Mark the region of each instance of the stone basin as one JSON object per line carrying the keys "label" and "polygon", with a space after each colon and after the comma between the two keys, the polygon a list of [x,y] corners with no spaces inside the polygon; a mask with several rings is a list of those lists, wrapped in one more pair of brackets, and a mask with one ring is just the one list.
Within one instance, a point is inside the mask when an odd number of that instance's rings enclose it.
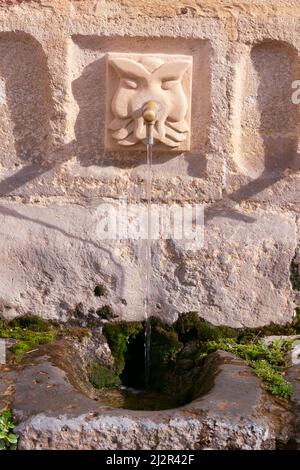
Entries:
{"label": "stone basin", "polygon": [[45,345],[27,355],[19,366],[1,366],[0,373],[1,392],[0,407],[8,405],[12,407],[17,425],[16,431],[19,435],[19,449],[31,450],[60,449],[65,450],[104,449],[108,450],[157,449],[191,450],[202,449],[276,449],[278,443],[284,444],[289,440],[292,430],[292,417],[288,405],[283,401],[270,396],[261,385],[261,381],[242,360],[227,352],[218,351],[210,355],[206,360],[203,372],[203,389],[199,391],[199,398],[186,405],[173,409],[157,411],[141,411],[113,408],[94,398],[90,386],[86,384],[79,359],[67,340],[58,340],[51,344]]}

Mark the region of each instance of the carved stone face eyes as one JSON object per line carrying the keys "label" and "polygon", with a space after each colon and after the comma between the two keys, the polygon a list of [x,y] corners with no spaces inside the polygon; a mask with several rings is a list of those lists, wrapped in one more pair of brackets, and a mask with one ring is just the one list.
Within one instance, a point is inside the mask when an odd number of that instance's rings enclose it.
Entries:
{"label": "carved stone face eyes", "polygon": [[165,80],[167,81],[162,81],[161,84],[161,88],[164,90],[168,90],[172,89],[175,85],[179,83],[179,81],[177,80]]}
{"label": "carved stone face eyes", "polygon": [[138,87],[138,83],[135,80],[127,78],[125,79],[123,79],[122,83],[125,88],[130,89],[135,89]]}
{"label": "carved stone face eyes", "polygon": [[[131,78],[126,78],[122,80],[122,84],[125,88],[130,89],[134,89],[138,88],[139,85],[137,81]],[[177,80],[162,80],[161,83],[161,88],[164,90],[168,90],[172,89],[175,85],[179,83],[179,81]]]}

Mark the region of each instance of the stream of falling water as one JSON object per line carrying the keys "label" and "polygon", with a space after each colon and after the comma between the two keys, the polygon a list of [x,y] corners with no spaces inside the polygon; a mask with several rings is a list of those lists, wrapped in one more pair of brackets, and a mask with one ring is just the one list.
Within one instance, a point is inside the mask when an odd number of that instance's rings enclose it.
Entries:
{"label": "stream of falling water", "polygon": [[151,336],[151,323],[150,319],[151,313],[151,306],[150,302],[151,292],[151,241],[152,234],[151,217],[151,204],[152,182],[152,146],[151,140],[148,140],[147,147],[147,168],[146,187],[147,209],[147,229],[146,252],[146,286],[144,302],[145,312],[145,385],[146,390],[149,386],[150,372],[150,358]]}

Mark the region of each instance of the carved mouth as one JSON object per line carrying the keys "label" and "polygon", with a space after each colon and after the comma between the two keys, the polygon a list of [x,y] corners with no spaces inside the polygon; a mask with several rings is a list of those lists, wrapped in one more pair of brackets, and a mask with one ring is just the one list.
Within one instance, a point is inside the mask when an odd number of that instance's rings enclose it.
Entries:
{"label": "carved mouth", "polygon": [[[132,146],[146,139],[146,127],[142,117],[136,119],[132,118],[122,119],[115,118],[110,124],[109,129],[113,131],[112,136],[114,139],[118,141],[119,145],[126,146]],[[174,148],[179,147],[182,142],[187,139],[188,125],[185,119],[175,122],[167,118],[165,121],[157,121],[154,126],[153,133],[155,143],[161,142],[167,146]]]}

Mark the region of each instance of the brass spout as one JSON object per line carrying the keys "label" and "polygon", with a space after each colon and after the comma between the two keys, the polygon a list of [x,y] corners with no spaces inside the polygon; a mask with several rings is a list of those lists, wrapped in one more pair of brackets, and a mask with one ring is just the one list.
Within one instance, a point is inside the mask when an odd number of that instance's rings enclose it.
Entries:
{"label": "brass spout", "polygon": [[151,101],[146,102],[143,109],[143,117],[146,124],[154,124],[157,119],[158,105],[158,103],[153,100],[149,100]]}
{"label": "brass spout", "polygon": [[146,125],[147,145],[153,145],[154,141],[153,140],[153,128],[155,123],[157,119],[158,107],[158,103],[153,100],[149,100],[151,101],[146,102],[143,109],[143,115],[144,121]]}

